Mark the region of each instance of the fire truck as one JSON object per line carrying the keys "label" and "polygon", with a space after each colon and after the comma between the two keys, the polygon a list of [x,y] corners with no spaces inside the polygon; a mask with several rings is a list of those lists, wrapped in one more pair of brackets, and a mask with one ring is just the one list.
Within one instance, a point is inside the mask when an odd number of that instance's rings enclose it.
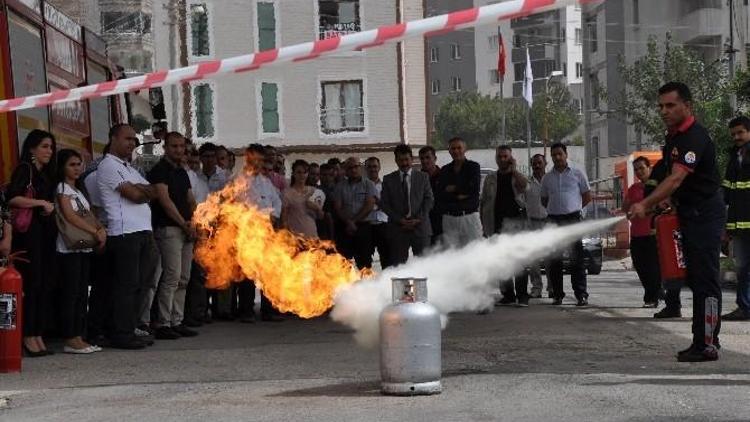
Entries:
{"label": "fire truck", "polygon": [[[101,37],[80,25],[43,0],[0,0],[0,99],[20,97],[69,89],[114,79],[116,75],[107,60],[105,43]],[[100,154],[107,142],[109,128],[115,123],[124,121],[124,109],[122,96],[55,104],[49,107],[21,110],[11,113],[0,114],[0,181],[6,182],[17,162],[22,143],[29,132],[34,129],[43,129],[55,134],[58,149],[71,148],[78,150],[87,160]]]}

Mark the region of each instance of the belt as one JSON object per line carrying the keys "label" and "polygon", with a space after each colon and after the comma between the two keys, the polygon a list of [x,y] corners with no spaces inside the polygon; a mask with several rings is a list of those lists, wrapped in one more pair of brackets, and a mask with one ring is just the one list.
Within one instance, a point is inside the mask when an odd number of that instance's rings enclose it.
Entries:
{"label": "belt", "polygon": [[549,215],[548,217],[549,219],[554,221],[561,220],[577,220],[581,218],[581,212],[573,212],[573,213],[561,215]]}
{"label": "belt", "polygon": [[446,212],[445,214],[450,216],[457,217],[469,215],[479,212],[477,211],[448,211],[450,212]]}

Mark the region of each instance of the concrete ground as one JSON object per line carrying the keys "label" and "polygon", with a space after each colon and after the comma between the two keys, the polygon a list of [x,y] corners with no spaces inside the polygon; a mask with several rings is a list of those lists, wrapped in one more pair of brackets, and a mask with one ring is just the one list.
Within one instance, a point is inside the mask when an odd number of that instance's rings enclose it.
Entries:
{"label": "concrete ground", "polygon": [[[641,289],[633,272],[611,271],[590,278],[591,306],[582,310],[571,305],[552,307],[547,299],[533,301],[530,308],[501,307],[488,315],[454,314],[443,336],[443,394],[429,397],[398,398],[379,395],[378,351],[356,347],[348,330],[326,319],[247,325],[224,322],[202,327],[200,337],[160,342],[144,351],[106,351],[88,356],[57,355],[24,361],[23,374],[0,374],[0,421],[174,420],[313,421],[624,421],[750,421],[750,322],[727,322],[723,325],[721,358],[718,362],[695,364],[677,363],[674,353],[690,344],[689,294],[683,293],[684,319],[655,321],[651,309],[641,309]],[[725,292],[725,310],[734,309],[733,292]]]}

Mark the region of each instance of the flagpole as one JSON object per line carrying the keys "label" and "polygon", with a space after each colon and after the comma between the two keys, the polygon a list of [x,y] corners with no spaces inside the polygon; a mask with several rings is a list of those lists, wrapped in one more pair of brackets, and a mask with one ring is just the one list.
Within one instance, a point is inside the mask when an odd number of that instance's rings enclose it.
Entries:
{"label": "flagpole", "polygon": [[502,134],[501,138],[503,143],[506,143],[507,140],[506,135],[506,108],[504,100],[504,95],[503,91],[504,83],[504,76],[500,78],[500,94],[502,110]]}
{"label": "flagpole", "polygon": [[528,105],[527,110],[526,118],[527,130],[527,152],[529,175],[531,175],[531,156],[532,158],[531,149],[531,135],[532,137],[531,128],[531,105]]}

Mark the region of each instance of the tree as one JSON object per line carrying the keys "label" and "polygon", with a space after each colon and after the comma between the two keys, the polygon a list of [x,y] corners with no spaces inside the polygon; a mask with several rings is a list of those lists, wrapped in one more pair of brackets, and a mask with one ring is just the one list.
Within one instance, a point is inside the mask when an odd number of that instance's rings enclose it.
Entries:
{"label": "tree", "polygon": [[[566,137],[573,133],[581,124],[581,119],[577,108],[573,102],[571,94],[568,88],[564,85],[556,83],[550,83],[546,92],[542,93],[533,103],[531,118],[532,128],[532,138],[541,139],[548,138],[547,140],[550,144],[556,142],[561,141]],[[544,133],[546,125],[548,133]]]}
{"label": "tree", "polygon": [[671,35],[667,35],[661,51],[656,38],[650,36],[646,54],[629,66],[621,57],[618,67],[624,82],[624,89],[620,92],[600,92],[601,96],[620,119],[633,126],[642,133],[655,145],[661,145],[664,140],[664,126],[657,109],[658,97],[658,89],[667,81],[680,81],[688,84],[693,95],[693,108],[697,118],[709,131],[720,151],[732,144],[725,124],[731,117],[728,97],[733,85],[729,83],[727,72],[721,62],[705,63],[694,50],[673,43]]}
{"label": "tree", "polygon": [[490,147],[502,131],[502,103],[499,98],[472,92],[459,92],[446,97],[441,101],[436,120],[436,128],[439,139],[436,145],[443,146],[451,138],[457,136],[462,137],[469,147],[478,148]]}

